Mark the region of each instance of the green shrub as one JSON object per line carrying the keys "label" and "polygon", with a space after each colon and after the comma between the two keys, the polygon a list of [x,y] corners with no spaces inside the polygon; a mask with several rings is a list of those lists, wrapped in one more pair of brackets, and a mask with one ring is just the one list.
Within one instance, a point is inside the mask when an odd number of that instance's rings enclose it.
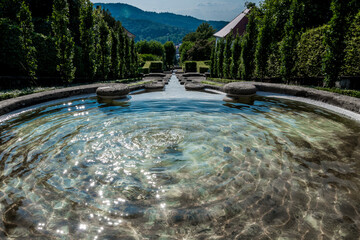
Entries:
{"label": "green shrub", "polygon": [[360,91],[354,90],[347,90],[336,88],[328,88],[316,87],[316,89],[326,91],[332,92],[340,94],[349,96],[353,97],[360,98]]}
{"label": "green shrub", "polygon": [[150,65],[150,72],[152,73],[156,73],[163,72],[163,62],[161,61],[152,61]]}
{"label": "green shrub", "polygon": [[197,72],[201,73],[205,73],[209,71],[210,67],[209,64],[206,64],[210,62],[211,61],[199,61],[195,63],[197,63]]}
{"label": "green shrub", "polygon": [[199,69],[198,72],[201,73],[205,73],[209,71],[209,67],[207,66],[201,66],[197,69]]}
{"label": "green shrub", "polygon": [[300,77],[314,77],[323,76],[322,66],[323,62],[323,58],[325,54],[325,48],[324,41],[325,33],[328,29],[328,24],[314,29],[311,29],[303,33],[298,44],[296,51],[298,58],[298,62],[297,60],[296,65],[297,75]]}
{"label": "green shrub", "polygon": [[266,71],[268,76],[270,77],[277,78],[281,77],[281,56],[280,47],[282,43],[283,42],[279,42],[279,43],[273,46],[272,50],[267,63],[267,69]]}
{"label": "green shrub", "polygon": [[184,63],[184,72],[197,72],[197,62],[192,61],[188,61]]}
{"label": "green shrub", "polygon": [[56,57],[57,52],[55,47],[55,43],[54,39],[48,36],[41,34],[36,33],[34,36],[33,42],[37,51],[37,60],[38,66],[37,75],[40,76],[58,76],[57,69],[56,71],[57,55]]}
{"label": "green shrub", "polygon": [[360,76],[360,22],[360,11],[355,18],[349,30],[348,34],[346,38],[346,43],[344,64],[342,70],[342,74],[348,76]]}
{"label": "green shrub", "polygon": [[146,61],[144,65],[141,70],[143,74],[156,73],[163,72],[163,62],[161,61]]}
{"label": "green shrub", "polygon": [[206,60],[208,61],[203,61],[205,65],[210,66],[211,64],[211,60]]}
{"label": "green shrub", "polygon": [[20,40],[20,30],[18,26],[12,24],[11,20],[5,19],[0,19],[0,57],[1,75],[9,76],[14,75],[23,75],[23,70],[20,63],[22,61],[23,53],[21,47]]}
{"label": "green shrub", "polygon": [[140,72],[144,74],[149,74],[150,73],[150,69],[148,68],[144,68],[144,67],[140,69]]}

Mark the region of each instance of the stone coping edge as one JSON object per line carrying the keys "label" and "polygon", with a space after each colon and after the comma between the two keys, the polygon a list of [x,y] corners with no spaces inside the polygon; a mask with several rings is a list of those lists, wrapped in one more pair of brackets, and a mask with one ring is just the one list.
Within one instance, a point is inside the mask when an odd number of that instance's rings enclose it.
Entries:
{"label": "stone coping edge", "polygon": [[356,113],[360,113],[360,99],[336,93],[319,90],[306,87],[289,85],[281,84],[265,83],[253,82],[246,82],[252,84],[256,86],[259,91],[277,93],[307,98],[332,105],[351,111]]}
{"label": "stone coping edge", "polygon": [[[242,82],[245,84],[252,84],[256,86],[259,91],[276,93],[289,95],[294,96],[307,98],[332,105],[351,111],[356,113],[360,113],[360,99],[336,93],[319,90],[306,87],[290,85],[269,83],[253,82]],[[213,85],[208,85],[207,83],[206,88],[212,89],[224,92],[224,87],[217,86]]]}
{"label": "stone coping edge", "polygon": [[[265,83],[255,82],[244,82],[244,84],[252,84],[256,86],[259,91],[278,93],[307,98],[326,103],[352,111],[356,113],[360,113],[360,99],[335,93],[323,91],[315,89],[299,86],[294,86],[282,84]],[[93,84],[59,89],[38,93],[23,96],[11,99],[0,101],[0,116],[16,110],[45,102],[73,96],[95,93],[97,88],[111,85],[104,83],[99,84]],[[205,84],[206,89],[207,88],[224,92],[223,87]],[[139,90],[144,88],[144,84],[140,85],[129,87],[131,91]]]}
{"label": "stone coping edge", "polygon": [[[0,116],[7,114],[13,111],[32,106],[38,104],[54,100],[71,97],[73,96],[89,94],[96,93],[97,88],[102,87],[109,86],[115,83],[101,83],[99,84],[94,84],[78,86],[59,89],[27,95],[23,96],[2,101],[0,101]],[[129,87],[130,91],[140,90],[140,89],[144,88],[144,84]]]}

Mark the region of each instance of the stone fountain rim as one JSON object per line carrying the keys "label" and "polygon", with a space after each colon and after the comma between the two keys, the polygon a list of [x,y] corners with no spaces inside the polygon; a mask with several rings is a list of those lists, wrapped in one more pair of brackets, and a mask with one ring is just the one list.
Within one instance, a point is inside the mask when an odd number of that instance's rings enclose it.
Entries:
{"label": "stone fountain rim", "polygon": [[[254,84],[258,90],[262,92],[266,92],[290,95],[291,96],[306,98],[338,107],[355,113],[360,115],[360,99],[335,93],[299,86],[291,86],[283,84],[264,83],[256,82],[246,82],[246,84]],[[0,101],[0,116],[28,107],[38,104],[48,102],[54,100],[95,93],[97,88],[107,86],[110,84],[101,83],[99,84],[93,84],[71,87],[36,93],[19,97],[6,100]],[[142,85],[134,86],[130,86],[128,90],[132,91],[144,89],[144,84]],[[224,88],[205,84],[205,87],[217,90],[224,92]]]}

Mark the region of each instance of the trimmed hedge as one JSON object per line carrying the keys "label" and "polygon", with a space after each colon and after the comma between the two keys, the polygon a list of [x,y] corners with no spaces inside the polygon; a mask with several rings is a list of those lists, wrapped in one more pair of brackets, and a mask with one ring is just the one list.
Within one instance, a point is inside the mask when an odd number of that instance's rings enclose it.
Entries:
{"label": "trimmed hedge", "polygon": [[185,74],[187,72],[197,72],[197,62],[193,61],[188,61],[184,63],[184,70]]}
{"label": "trimmed hedge", "polygon": [[297,75],[300,77],[316,77],[324,75],[322,70],[323,58],[325,54],[325,47],[324,43],[325,33],[329,28],[328,24],[314,29],[311,29],[302,34],[296,50],[298,57],[295,67],[297,71]]}
{"label": "trimmed hedge", "polygon": [[342,70],[342,75],[349,76],[360,76],[360,11],[356,16],[348,32],[348,34],[346,38],[346,44],[344,64]]}
{"label": "trimmed hedge", "polygon": [[207,63],[209,61],[198,61],[197,64],[197,72],[201,73],[205,73],[209,71],[210,67]]}
{"label": "trimmed hedge", "polygon": [[152,61],[150,65],[150,72],[153,73],[159,73],[163,72],[163,62],[161,61]]}
{"label": "trimmed hedge", "polygon": [[163,72],[163,62],[161,61],[146,61],[142,69],[142,73],[146,74],[153,73],[158,73]]}
{"label": "trimmed hedge", "polygon": [[210,68],[210,64],[208,63],[212,63],[209,61],[188,61],[184,63],[184,72],[193,72],[204,73],[208,72]]}

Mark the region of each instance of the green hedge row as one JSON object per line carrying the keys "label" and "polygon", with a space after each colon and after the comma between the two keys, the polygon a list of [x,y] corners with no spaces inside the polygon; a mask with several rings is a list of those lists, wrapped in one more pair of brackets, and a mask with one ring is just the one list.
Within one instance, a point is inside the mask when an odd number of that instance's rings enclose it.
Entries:
{"label": "green hedge row", "polygon": [[184,63],[184,72],[197,72],[197,62],[193,61],[188,61]]}
{"label": "green hedge row", "polygon": [[159,73],[163,72],[163,62],[161,61],[146,61],[142,69],[142,73],[146,74],[153,73]]}
{"label": "green hedge row", "polygon": [[323,65],[323,58],[325,54],[325,47],[324,43],[325,33],[329,28],[328,24],[314,29],[311,29],[302,34],[296,50],[297,55],[297,59],[295,68],[299,77],[314,77],[323,76],[322,63]]}
{"label": "green hedge row", "polygon": [[[323,67],[323,59],[326,51],[324,41],[325,35],[329,28],[328,24],[320,27],[308,30],[302,34],[296,48],[296,56],[293,57],[296,59],[294,71],[296,77],[303,78],[324,76]],[[360,76],[360,13],[359,13],[348,32],[346,39],[346,45],[344,62],[341,75],[346,76]],[[281,41],[277,46],[273,46],[272,52],[268,59],[267,70],[267,76],[272,77],[280,77],[281,75],[280,71],[281,65],[280,59],[281,59],[280,51]]]}
{"label": "green hedge row", "polygon": [[184,63],[184,67],[183,68],[184,72],[192,72],[205,73],[209,71],[210,67],[209,66],[209,62],[211,61],[188,61]]}
{"label": "green hedge row", "polygon": [[198,61],[197,64],[197,72],[201,73],[205,73],[209,71],[210,67],[209,67],[210,65],[206,63],[209,61]]}
{"label": "green hedge row", "polygon": [[347,46],[345,50],[345,56],[342,74],[346,76],[360,76],[360,11],[356,16],[348,32],[348,34],[346,40],[346,44]]}

